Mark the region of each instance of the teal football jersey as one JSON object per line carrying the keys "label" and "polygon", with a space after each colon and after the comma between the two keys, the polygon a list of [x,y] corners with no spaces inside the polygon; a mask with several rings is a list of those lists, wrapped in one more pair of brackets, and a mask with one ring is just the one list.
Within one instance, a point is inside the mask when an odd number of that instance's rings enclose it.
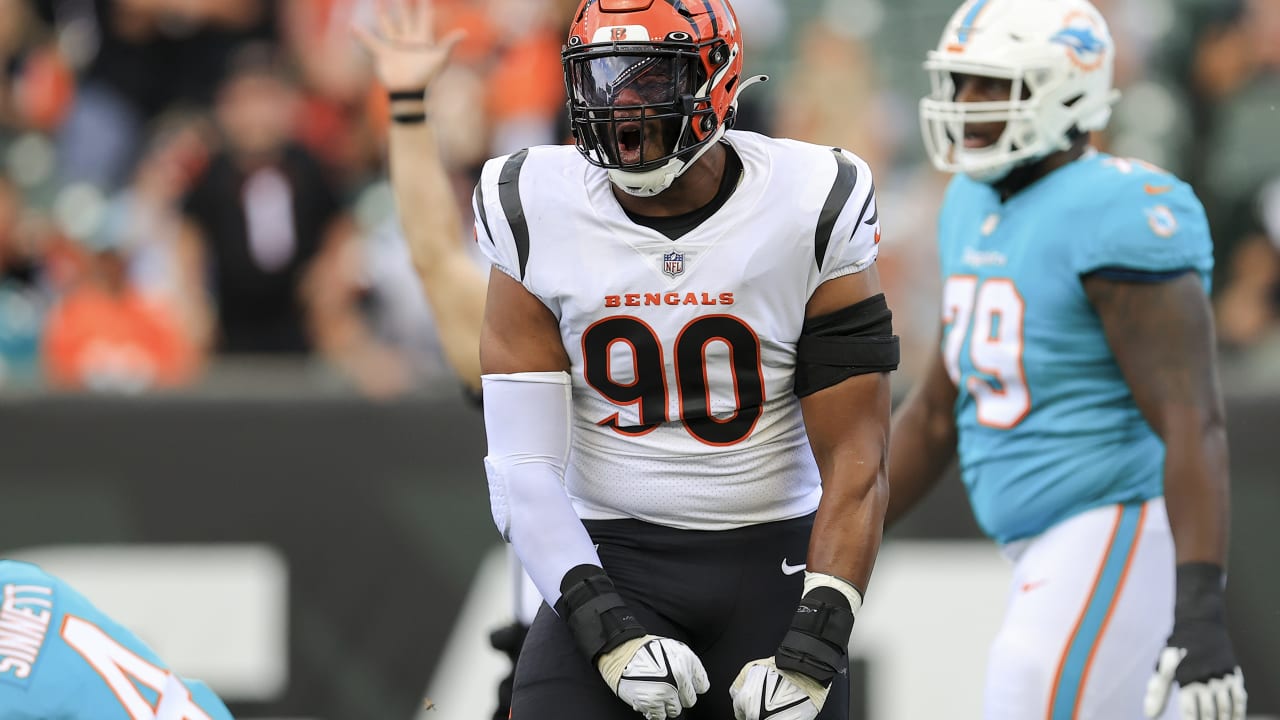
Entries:
{"label": "teal football jersey", "polygon": [[230,712],[205,684],[180,678],[168,670],[161,659],[131,632],[110,619],[68,585],[31,564],[0,560],[0,720],[232,720]]}
{"label": "teal football jersey", "polygon": [[1203,208],[1188,184],[1144,163],[1091,152],[1029,186],[1002,204],[992,187],[958,175],[949,187],[939,219],[939,248],[943,283],[943,357],[958,394],[955,407],[961,473],[977,518],[984,531],[1000,543],[1037,535],[1061,520],[1091,508],[1146,500],[1163,494],[1163,444],[1143,418],[1109,348],[1099,317],[1083,293],[1082,276],[1097,271],[1143,273],[1147,279],[1190,269],[1200,275],[1207,293],[1213,260],[1211,240]]}

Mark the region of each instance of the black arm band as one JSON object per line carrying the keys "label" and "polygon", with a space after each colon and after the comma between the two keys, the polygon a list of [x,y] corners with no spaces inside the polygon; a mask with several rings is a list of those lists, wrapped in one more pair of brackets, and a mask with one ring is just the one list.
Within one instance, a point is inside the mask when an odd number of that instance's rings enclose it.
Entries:
{"label": "black arm band", "polygon": [[404,113],[392,115],[393,121],[398,124],[421,124],[425,122],[427,118],[426,112],[416,112],[414,113]]}
{"label": "black arm band", "polygon": [[388,91],[388,97],[391,102],[403,101],[421,101],[425,100],[427,89],[425,87],[417,89],[396,91]]}
{"label": "black arm band", "polygon": [[561,597],[555,604],[556,613],[565,620],[581,652],[594,663],[600,655],[613,649],[625,642],[646,635],[645,630],[617,592],[612,582],[601,567],[583,564],[569,570],[561,581]]}
{"label": "black arm band", "polygon": [[795,395],[803,397],[835,385],[851,377],[896,370],[900,361],[900,340],[892,332],[892,314],[882,293],[830,314],[806,320],[797,344],[797,363],[795,375]]}
{"label": "black arm band", "polygon": [[802,673],[827,686],[844,668],[849,640],[854,623],[854,615],[846,598],[835,589],[820,587],[808,592],[801,601],[790,626],[775,655],[776,666],[781,669]]}
{"label": "black arm band", "polygon": [[1201,621],[1211,621],[1225,623],[1224,574],[1221,566],[1214,563],[1180,563],[1176,568],[1176,591],[1175,618],[1176,622]]}

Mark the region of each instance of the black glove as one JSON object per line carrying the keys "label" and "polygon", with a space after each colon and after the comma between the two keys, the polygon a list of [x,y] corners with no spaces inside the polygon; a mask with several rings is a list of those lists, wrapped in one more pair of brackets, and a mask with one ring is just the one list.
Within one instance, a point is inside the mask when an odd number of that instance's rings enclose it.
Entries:
{"label": "black glove", "polygon": [[1159,658],[1155,672],[1148,685],[1144,706],[1146,718],[1156,718],[1163,713],[1175,681],[1178,686],[1179,717],[1185,720],[1244,720],[1247,700],[1242,673],[1236,661],[1226,627],[1223,591],[1225,582],[1221,567],[1212,563],[1188,563],[1177,566],[1177,591],[1173,632]]}

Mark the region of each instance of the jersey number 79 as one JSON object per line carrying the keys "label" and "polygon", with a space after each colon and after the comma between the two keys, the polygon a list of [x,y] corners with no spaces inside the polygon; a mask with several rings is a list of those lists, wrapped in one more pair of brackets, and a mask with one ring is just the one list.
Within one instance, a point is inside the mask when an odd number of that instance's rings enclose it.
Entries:
{"label": "jersey number 79", "polygon": [[975,398],[977,419],[980,424],[997,429],[1012,429],[1025,418],[1032,405],[1023,365],[1023,328],[1025,302],[1012,281],[1006,278],[990,278],[983,281],[972,275],[956,275],[948,278],[943,290],[944,362],[953,383],[959,388],[962,378],[961,353],[966,337],[969,341],[969,357],[974,372],[969,374],[965,388]]}

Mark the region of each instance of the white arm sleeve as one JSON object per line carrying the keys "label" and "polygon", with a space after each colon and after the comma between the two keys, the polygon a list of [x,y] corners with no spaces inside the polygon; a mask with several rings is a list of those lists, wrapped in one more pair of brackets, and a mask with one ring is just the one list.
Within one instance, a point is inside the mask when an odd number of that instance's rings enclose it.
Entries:
{"label": "white arm sleeve", "polygon": [[560,583],[567,571],[581,564],[601,565],[596,550],[564,490],[563,479],[568,456],[571,427],[571,381],[565,372],[535,372],[482,376],[485,422],[489,453],[485,459],[495,524],[509,541],[541,594],[553,609],[560,596]]}

